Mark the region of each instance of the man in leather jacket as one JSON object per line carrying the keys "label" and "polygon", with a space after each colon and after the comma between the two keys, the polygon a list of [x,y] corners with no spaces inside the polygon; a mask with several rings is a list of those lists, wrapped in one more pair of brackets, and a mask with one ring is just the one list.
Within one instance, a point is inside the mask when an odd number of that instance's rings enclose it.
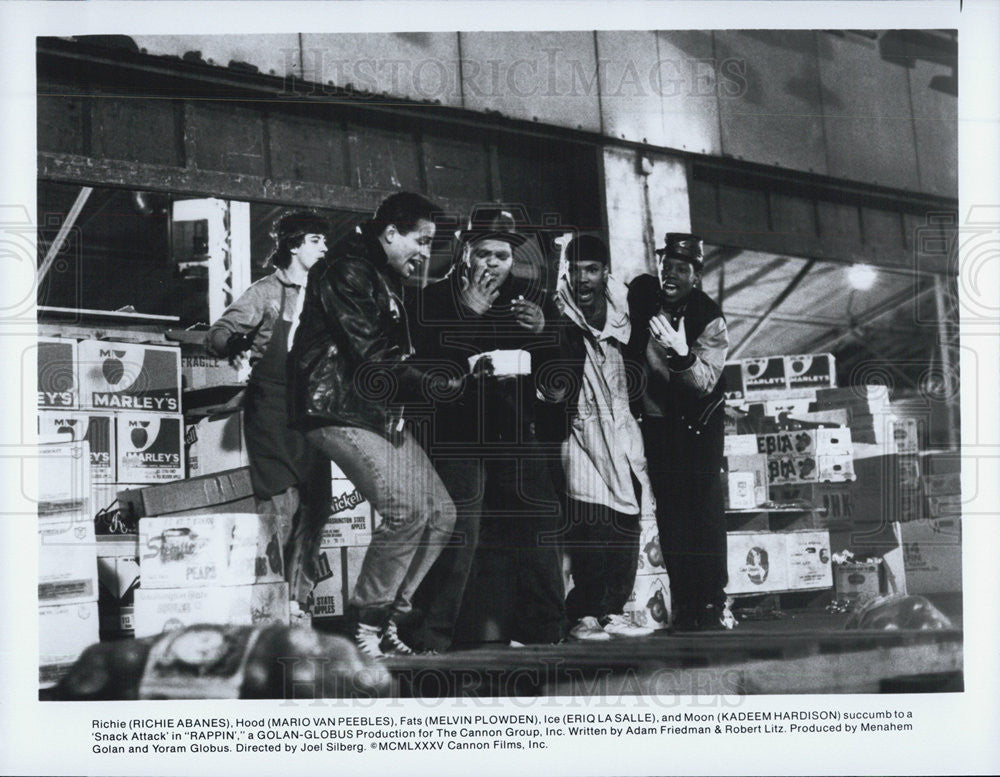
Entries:
{"label": "man in leather jacket", "polygon": [[724,381],[722,374],[728,348],[726,323],[719,306],[697,287],[703,267],[702,239],[691,234],[667,233],[665,247],[657,251],[659,278],[640,274],[629,286],[629,303],[633,317],[629,356],[642,365],[645,373],[644,389],[634,406],[642,418],[642,432],[665,564],[669,575],[674,629],[699,630],[730,627],[732,620],[726,616],[724,587],[727,583],[727,542],[721,474],[723,459],[724,413]]}
{"label": "man in leather jacket", "polygon": [[[423,450],[404,428],[405,402],[422,396],[425,373],[411,362],[413,350],[402,294],[403,280],[416,273],[429,258],[435,227],[433,217],[440,210],[420,195],[405,192],[392,195],[380,204],[373,218],[340,242],[311,271],[290,361],[290,421],[305,432],[307,440],[337,464],[384,520],[376,527],[349,604],[349,615],[354,624],[354,639],[360,650],[370,657],[413,653],[398,637],[395,624],[411,607],[411,596],[449,538],[455,523],[455,506]],[[322,530],[313,526],[313,537]]]}

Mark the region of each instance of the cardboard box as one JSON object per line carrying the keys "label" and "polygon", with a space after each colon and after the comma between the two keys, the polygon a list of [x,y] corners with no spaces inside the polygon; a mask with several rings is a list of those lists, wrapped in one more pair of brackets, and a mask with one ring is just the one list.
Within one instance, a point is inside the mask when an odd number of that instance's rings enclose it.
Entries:
{"label": "cardboard box", "polygon": [[135,590],[135,637],[142,638],[197,624],[251,625],[277,623],[287,625],[289,620],[288,584],[283,582],[230,586],[209,586],[194,588],[159,589],[139,588]]}
{"label": "cardboard box", "polygon": [[183,344],[181,350],[180,365],[183,390],[195,390],[223,386],[239,385],[246,382],[246,373],[231,366],[228,359],[215,356],[204,347],[192,344]]}
{"label": "cardboard box", "polygon": [[745,456],[756,455],[758,452],[758,439],[757,435],[751,434],[741,434],[739,435],[728,435],[724,437],[724,448],[723,452],[725,457],[736,456]]}
{"label": "cardboard box", "polygon": [[925,501],[926,507],[926,517],[933,519],[950,518],[948,517],[960,518],[962,514],[962,498],[960,494],[949,494],[943,495],[928,496]]}
{"label": "cardboard box", "polygon": [[962,592],[961,519],[948,518],[916,520],[898,524],[902,543],[907,593],[916,594],[954,592]]}
{"label": "cardboard box", "polygon": [[658,575],[666,573],[662,551],[659,539],[659,531],[656,522],[643,519],[640,523],[640,536],[637,575]]}
{"label": "cardboard box", "polygon": [[853,448],[850,428],[822,428],[780,432],[760,435],[756,436],[757,448],[755,452],[765,454],[770,457],[781,456],[853,456]]}
{"label": "cardboard box", "polygon": [[243,415],[240,410],[226,415],[208,417],[185,426],[184,440],[188,477],[195,477],[250,466],[243,435]]}
{"label": "cardboard box", "polygon": [[67,604],[39,607],[39,688],[51,688],[65,675],[87,647],[99,641],[99,623],[97,602],[93,601],[81,604]]}
{"label": "cardboard box", "polygon": [[919,437],[919,428],[917,419],[911,418],[903,418],[896,420],[893,424],[893,438],[895,446],[895,452],[899,454],[914,454],[918,453],[920,449]]}
{"label": "cardboard box", "polygon": [[38,445],[37,478],[39,515],[63,513],[91,514],[91,484],[89,444],[85,440],[80,442],[43,444]]}
{"label": "cardboard box", "polygon": [[665,629],[669,625],[671,605],[669,580],[666,574],[638,576],[631,594],[623,609],[625,614],[635,625],[651,627],[657,629]]}
{"label": "cardboard box", "polygon": [[784,535],[770,532],[728,532],[727,537],[727,565],[729,580],[725,590],[727,594],[754,594],[788,590],[786,550]]}
{"label": "cardboard box", "polygon": [[87,411],[40,411],[38,415],[38,430],[39,442],[44,443],[72,442],[85,440],[89,446],[91,480],[95,483],[110,483],[115,481],[117,461],[116,448],[115,419],[113,414]]}
{"label": "cardboard box", "polygon": [[346,605],[349,600],[357,581],[368,547],[355,547],[321,547],[318,558],[318,569],[320,575],[311,594],[311,612],[314,619],[340,617],[344,615]]}
{"label": "cardboard box", "polygon": [[784,533],[785,539],[785,555],[787,562],[787,585],[790,590],[826,589],[833,585],[830,551],[830,540],[828,531],[793,531]]}
{"label": "cardboard box", "polygon": [[119,491],[118,499],[124,513],[131,518],[159,515],[205,513],[240,513],[255,512],[255,503],[249,468],[241,468],[181,481]]}
{"label": "cardboard box", "polygon": [[751,398],[757,395],[778,391],[787,391],[788,385],[785,370],[785,363],[782,355],[757,359],[742,359],[742,374],[746,397]]}
{"label": "cardboard box", "polygon": [[138,551],[138,535],[98,536],[97,543],[97,568],[99,588],[98,602],[100,619],[101,639],[115,639],[134,636],[134,594],[140,583],[140,575]]}
{"label": "cardboard box", "polygon": [[768,473],[768,484],[773,485],[792,483],[799,483],[816,482],[818,478],[817,462],[815,458],[810,456],[774,456],[767,459]]}
{"label": "cardboard box", "polygon": [[37,347],[37,408],[42,409],[56,409],[60,410],[75,409],[80,407],[78,372],[78,353],[76,341],[71,339],[39,337]]}
{"label": "cardboard box", "polygon": [[849,454],[846,455],[835,455],[827,456],[821,455],[817,457],[817,482],[843,482],[852,481],[856,479],[853,463],[853,457]]}
{"label": "cardboard box", "polygon": [[[753,455],[743,456],[727,456],[726,461],[727,471],[732,472],[753,473],[753,506],[761,505],[768,500],[768,462],[766,456],[754,453]],[[738,509],[731,505],[729,509]]]}
{"label": "cardboard box", "polygon": [[373,523],[371,505],[349,480],[335,479],[331,481],[331,495],[329,505],[329,515],[323,530],[321,545],[328,548],[368,545],[371,539]]}
{"label": "cardboard box", "polygon": [[863,604],[879,596],[881,592],[880,575],[881,564],[877,562],[848,562],[835,565],[833,570],[835,590],[838,599],[845,599]]}
{"label": "cardboard box", "polygon": [[90,340],[83,340],[78,345],[80,392],[81,407],[88,409],[118,410],[163,413],[181,413],[181,400],[180,349],[174,346],[170,346]]}
{"label": "cardboard box", "polygon": [[830,354],[814,354],[812,355],[796,355],[784,357],[784,368],[790,389],[803,388],[832,388],[836,386],[836,374],[834,357]]}
{"label": "cardboard box", "polygon": [[737,472],[729,471],[726,476],[727,480],[726,505],[727,509],[737,510],[754,509],[758,504],[757,499],[756,474],[752,472]]}
{"label": "cardboard box", "polygon": [[96,542],[93,518],[87,513],[68,513],[42,516],[38,519],[39,564],[38,599],[40,605],[80,603],[98,601],[98,585],[96,555]]}
{"label": "cardboard box", "polygon": [[139,522],[139,545],[142,587],[146,589],[164,588],[245,585],[266,582],[280,582],[283,578],[282,550],[276,517],[271,515],[217,513],[212,514],[174,515],[142,518]]}
{"label": "cardboard box", "polygon": [[117,472],[119,481],[131,483],[152,483],[173,481],[184,478],[183,416],[177,415],[172,416],[153,413],[120,413],[116,419],[116,444],[118,457]]}

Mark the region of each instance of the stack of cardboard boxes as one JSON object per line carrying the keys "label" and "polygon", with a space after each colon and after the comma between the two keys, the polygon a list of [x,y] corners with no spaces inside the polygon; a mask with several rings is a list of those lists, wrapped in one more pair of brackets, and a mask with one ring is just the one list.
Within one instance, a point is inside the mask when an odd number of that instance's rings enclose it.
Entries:
{"label": "stack of cardboard boxes", "polygon": [[99,640],[97,565],[95,551],[94,524],[89,507],[90,457],[87,442],[39,445],[38,472],[39,493],[38,510],[39,570],[38,589],[39,641],[39,688],[48,688],[57,683],[87,646]]}
{"label": "stack of cardboard boxes", "polygon": [[173,481],[185,477],[179,349],[172,346],[92,340],[77,341],[63,338],[40,338],[38,355],[38,436],[41,443],[88,441],[91,461],[90,507],[96,514],[113,508],[118,489],[129,486]]}
{"label": "stack of cardboard boxes", "polygon": [[141,586],[135,590],[135,637],[144,637],[199,623],[246,625],[264,623],[288,623],[288,586],[283,577],[282,550],[276,517],[252,513],[197,513],[144,517],[139,520],[138,552],[141,572]]}

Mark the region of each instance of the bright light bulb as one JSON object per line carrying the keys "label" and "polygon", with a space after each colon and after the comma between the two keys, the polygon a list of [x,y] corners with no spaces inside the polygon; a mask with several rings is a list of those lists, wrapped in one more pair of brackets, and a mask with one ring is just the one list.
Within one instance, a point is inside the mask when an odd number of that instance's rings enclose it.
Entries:
{"label": "bright light bulb", "polygon": [[868,265],[860,264],[854,264],[848,270],[848,280],[853,289],[863,291],[867,291],[873,287],[876,277],[876,273],[875,269]]}

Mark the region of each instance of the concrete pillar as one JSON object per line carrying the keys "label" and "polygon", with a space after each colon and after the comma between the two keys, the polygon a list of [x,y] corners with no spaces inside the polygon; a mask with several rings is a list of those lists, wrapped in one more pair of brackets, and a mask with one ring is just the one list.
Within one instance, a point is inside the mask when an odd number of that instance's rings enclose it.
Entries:
{"label": "concrete pillar", "polygon": [[662,245],[666,231],[688,232],[691,224],[686,170],[683,159],[629,149],[609,147],[604,150],[604,175],[612,269],[616,276],[627,282],[640,273],[653,271],[655,266],[653,250]]}

